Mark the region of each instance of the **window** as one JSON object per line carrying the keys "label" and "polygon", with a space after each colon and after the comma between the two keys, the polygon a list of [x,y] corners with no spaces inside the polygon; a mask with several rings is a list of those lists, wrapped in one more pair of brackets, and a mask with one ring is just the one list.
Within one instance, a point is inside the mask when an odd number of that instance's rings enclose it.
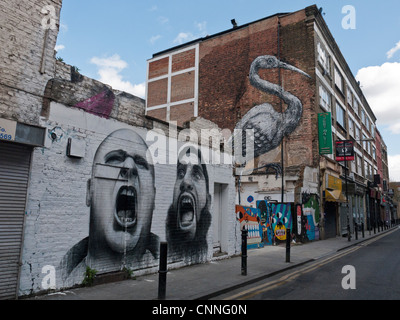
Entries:
{"label": "window", "polygon": [[349,134],[353,137],[355,137],[354,127],[355,125],[353,120],[349,118]]}
{"label": "window", "polygon": [[361,113],[361,119],[363,124],[365,124],[366,114],[365,116],[365,112],[362,108]]}
{"label": "window", "polygon": [[367,178],[368,174],[368,164],[365,160],[364,162],[364,177]]}
{"label": "window", "polygon": [[339,123],[342,127],[342,128],[346,129],[345,122],[345,110],[341,107],[339,103],[336,103],[336,119],[337,123]]}
{"label": "window", "polygon": [[336,66],[335,67],[335,83],[339,90],[342,92],[344,91],[343,84],[343,78]]}
{"label": "window", "polygon": [[360,128],[359,128],[356,126],[355,130],[356,134],[356,138],[357,142],[361,143],[360,142],[361,138],[360,132]]}
{"label": "window", "polygon": [[378,160],[376,158],[376,148],[374,147],[372,147],[372,155],[374,160]]}
{"label": "window", "polygon": [[347,101],[350,106],[353,106],[353,102],[352,95],[350,87],[347,87]]}
{"label": "window", "polygon": [[364,150],[368,151],[367,150],[367,141],[365,141],[367,138],[365,134],[363,134],[362,137],[363,142],[363,146]]}
{"label": "window", "polygon": [[353,108],[357,115],[358,115],[359,111],[359,104],[357,99],[355,97],[353,103]]}
{"label": "window", "polygon": [[328,53],[326,51],[321,44],[322,43],[318,43],[318,60],[326,73],[329,74],[330,74],[330,62]]}
{"label": "window", "polygon": [[331,111],[331,96],[326,89],[322,86],[319,87],[320,100],[320,104],[322,108],[329,112]]}
{"label": "window", "polygon": [[362,175],[362,161],[361,157],[357,155],[357,173],[360,175]]}

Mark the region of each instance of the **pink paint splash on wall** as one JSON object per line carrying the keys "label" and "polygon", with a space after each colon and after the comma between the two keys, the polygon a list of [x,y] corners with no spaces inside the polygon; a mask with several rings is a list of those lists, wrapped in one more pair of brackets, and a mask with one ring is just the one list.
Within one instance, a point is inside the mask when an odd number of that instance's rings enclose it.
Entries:
{"label": "pink paint splash on wall", "polygon": [[75,105],[74,107],[82,109],[89,113],[108,119],[110,116],[113,106],[115,100],[115,96],[111,90],[105,90],[99,94],[94,96]]}

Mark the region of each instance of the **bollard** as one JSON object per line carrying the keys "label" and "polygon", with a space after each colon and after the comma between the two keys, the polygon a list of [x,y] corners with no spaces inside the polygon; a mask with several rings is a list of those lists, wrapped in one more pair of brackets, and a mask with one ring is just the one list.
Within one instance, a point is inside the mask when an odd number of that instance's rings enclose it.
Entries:
{"label": "bollard", "polygon": [[364,223],[362,223],[362,237],[365,238],[365,232],[364,227],[365,229]]}
{"label": "bollard", "polygon": [[355,240],[358,240],[358,225],[356,222],[354,227],[355,229]]}
{"label": "bollard", "polygon": [[244,225],[242,232],[242,259],[241,264],[242,262],[241,269],[241,273],[243,276],[247,276],[247,242],[248,230],[245,229],[245,227]]}
{"label": "bollard", "polygon": [[291,229],[287,229],[286,238],[286,263],[290,263],[290,254],[291,238]]}
{"label": "bollard", "polygon": [[166,290],[167,268],[167,256],[168,246],[167,242],[161,242],[160,245],[160,253],[159,272],[158,270],[159,276],[158,299],[159,300],[165,300],[166,296]]}

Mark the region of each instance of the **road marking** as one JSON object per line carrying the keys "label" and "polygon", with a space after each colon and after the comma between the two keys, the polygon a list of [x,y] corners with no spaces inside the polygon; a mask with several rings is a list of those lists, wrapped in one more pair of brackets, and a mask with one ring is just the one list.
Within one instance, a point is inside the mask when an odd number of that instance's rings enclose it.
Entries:
{"label": "road marking", "polygon": [[295,279],[301,275],[303,275],[313,271],[327,264],[339,259],[352,253],[372,243],[377,241],[386,236],[398,230],[398,229],[391,231],[379,236],[373,238],[348,249],[347,249],[327,258],[326,258],[321,261],[316,260],[316,263],[312,265],[293,272],[278,279],[273,281],[268,282],[246,290],[240,292],[236,294],[223,299],[224,300],[246,300],[250,299],[255,296],[260,294],[274,289]]}

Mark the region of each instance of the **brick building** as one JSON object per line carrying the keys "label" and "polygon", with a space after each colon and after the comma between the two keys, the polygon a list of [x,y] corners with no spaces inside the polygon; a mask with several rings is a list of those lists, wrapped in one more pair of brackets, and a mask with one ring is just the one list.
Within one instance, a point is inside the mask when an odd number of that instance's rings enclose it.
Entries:
{"label": "brick building", "polygon": [[[372,183],[377,172],[375,131],[376,119],[348,65],[317,7],[311,6],[296,12],[278,14],[240,26],[234,25],[232,29],[196,40],[155,54],[148,62],[146,114],[168,121],[175,121],[181,125],[192,118],[201,117],[214,121],[221,129],[254,129],[255,162],[245,167],[253,174],[247,174],[244,170],[237,178],[237,203],[253,206],[257,200],[265,199],[300,204],[304,207],[309,240],[348,234],[348,227],[352,233],[356,224],[372,228],[371,217],[375,213],[369,205],[370,197],[376,197],[378,188]],[[355,156],[353,161],[337,162],[335,156],[335,141],[345,140],[353,143]]]}

